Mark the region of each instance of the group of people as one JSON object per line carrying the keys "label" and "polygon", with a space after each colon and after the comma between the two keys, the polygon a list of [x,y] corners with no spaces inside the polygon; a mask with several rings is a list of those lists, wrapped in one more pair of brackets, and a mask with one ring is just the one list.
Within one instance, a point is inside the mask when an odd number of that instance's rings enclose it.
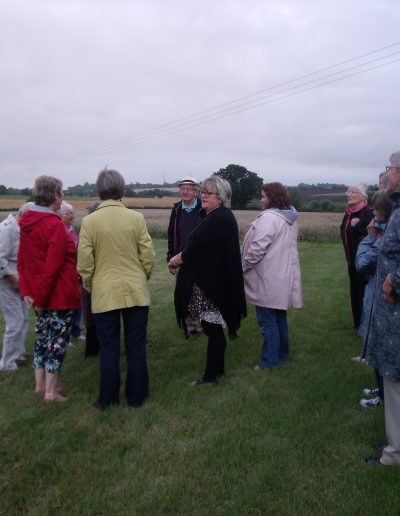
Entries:
{"label": "group of people", "polygon": [[199,185],[194,177],[186,176],[179,185],[182,198],[173,208],[168,229],[168,251],[167,258],[169,271],[177,274],[175,293],[175,305],[178,321],[188,337],[203,332],[208,338],[206,365],[203,376],[190,385],[213,385],[225,372],[224,357],[227,344],[223,328],[227,327],[230,338],[236,338],[241,319],[246,316],[246,301],[256,306],[256,315],[263,339],[260,361],[254,366],[255,370],[281,368],[288,357],[289,344],[287,308],[302,306],[301,278],[297,244],[297,213],[284,186],[276,182],[263,185],[261,194],[262,212],[251,225],[245,237],[241,254],[240,250],[238,226],[230,209],[231,197],[231,188],[228,182],[214,174]]}
{"label": "group of people", "polygon": [[[124,177],[115,170],[104,169],[99,173],[96,184],[100,202],[94,211],[83,218],[79,237],[73,232],[70,206],[63,203],[62,181],[50,176],[36,178],[32,196],[34,202],[25,204],[15,218],[11,214],[0,226],[0,302],[6,325],[0,370],[13,370],[17,361],[25,358],[24,340],[27,330],[27,308],[34,308],[36,314],[34,354],[35,392],[44,393],[43,402],[65,401],[58,379],[75,321],[80,317],[81,297],[83,291],[100,353],[100,387],[96,407],[102,410],[120,403],[120,327],[122,318],[127,364],[125,395],[129,406],[140,407],[149,395],[149,377],[146,352],[147,328],[150,299],[147,283],[154,267],[154,251],[143,214],[126,208],[121,202],[125,187]],[[215,385],[225,373],[226,328],[230,338],[236,338],[242,319],[247,315],[247,303],[253,304],[262,339],[260,359],[254,366],[255,371],[282,367],[288,358],[289,340],[287,309],[302,307],[301,275],[297,247],[297,213],[284,186],[277,182],[264,184],[261,193],[262,211],[250,225],[240,250],[238,225],[230,207],[232,191],[229,182],[214,174],[199,184],[193,176],[185,176],[179,184],[181,200],[173,206],[168,229],[167,267],[176,277],[174,300],[177,320],[188,338],[204,333],[208,339],[205,369],[203,375],[188,385],[195,386]],[[384,399],[386,428],[388,440],[381,457],[368,457],[368,463],[400,464],[400,355],[399,351],[400,305],[400,152],[395,152],[382,178],[382,188],[372,199],[373,210],[368,206],[366,186],[353,184],[348,191],[348,207],[341,226],[341,234],[348,265],[353,323],[364,339],[362,359],[375,369],[380,400]]]}
{"label": "group of people", "polygon": [[367,463],[385,465],[400,464],[400,151],[391,154],[389,164],[379,177],[379,189],[372,198],[372,209],[367,206],[367,188],[361,184],[351,186],[348,191],[348,206],[340,230],[347,261],[350,284],[350,295],[354,326],[363,339],[362,351],[359,359],[374,368],[377,384],[377,388],[364,388],[363,393],[373,398],[360,400],[362,406],[372,408],[384,404],[387,441],[382,447],[382,456],[370,456],[366,458]]}
{"label": "group of people", "polygon": [[[118,171],[106,169],[99,173],[96,184],[100,202],[96,209],[82,220],[79,240],[72,226],[72,207],[63,201],[62,182],[52,176],[41,176],[36,179],[32,195],[34,202],[23,207],[17,218],[11,216],[0,227],[0,241],[6,227],[12,223],[17,232],[16,246],[3,259],[14,265],[12,271],[1,265],[1,276],[13,293],[24,315],[25,325],[14,338],[22,346],[27,332],[27,308],[33,308],[36,314],[34,354],[35,392],[42,393],[44,403],[66,401],[59,380],[59,374],[74,328],[74,320],[79,321],[82,293],[90,305],[90,315],[100,351],[100,387],[96,407],[102,410],[120,402],[120,323],[122,318],[127,364],[125,393],[128,405],[135,407],[142,405],[149,394],[149,378],[146,353],[147,327],[150,298],[147,284],[154,265],[154,251],[143,214],[126,208],[121,202],[125,187],[124,179]],[[282,367],[288,358],[289,348],[287,310],[289,306],[300,307],[302,303],[300,268],[297,250],[297,213],[291,204],[288,192],[280,183],[265,184],[261,191],[263,211],[249,228],[241,254],[238,227],[230,207],[231,188],[228,182],[214,174],[200,184],[191,176],[185,176],[179,184],[181,200],[173,206],[168,232],[168,270],[176,276],[175,300],[176,317],[187,337],[204,333],[208,338],[206,365],[203,376],[189,384],[195,386],[216,384],[225,373],[226,327],[229,338],[236,338],[242,319],[247,313],[246,301],[255,305],[257,318],[263,339],[260,360],[255,366],[256,370]],[[18,358],[24,351],[8,344],[7,333],[17,327],[8,316],[5,299],[2,308],[7,326],[2,353],[12,348]]]}

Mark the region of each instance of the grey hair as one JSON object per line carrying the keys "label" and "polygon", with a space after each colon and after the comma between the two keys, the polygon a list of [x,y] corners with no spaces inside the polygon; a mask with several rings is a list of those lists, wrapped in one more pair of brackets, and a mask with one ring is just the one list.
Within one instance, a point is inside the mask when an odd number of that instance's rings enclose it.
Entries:
{"label": "grey hair", "polygon": [[32,196],[36,205],[47,207],[51,206],[55,200],[56,194],[62,195],[62,184],[61,180],[51,176],[42,175],[37,178],[33,187]]}
{"label": "grey hair", "polygon": [[391,155],[389,159],[390,164],[398,168],[400,168],[400,151],[397,151],[392,154]]}
{"label": "grey hair", "polygon": [[387,190],[388,186],[388,171],[384,171],[379,174],[379,178],[378,189],[382,184],[382,189],[385,190]]}
{"label": "grey hair", "polygon": [[63,200],[60,207],[57,211],[56,213],[61,217],[64,217],[68,211],[74,211],[74,209],[72,205]]}
{"label": "grey hair", "polygon": [[221,205],[227,208],[230,208],[231,204],[232,191],[229,182],[223,179],[216,175],[212,175],[204,180],[201,185],[202,189],[203,189],[209,186],[213,189],[215,189],[221,202]]}
{"label": "grey hair", "polygon": [[17,213],[17,218],[18,220],[22,216],[24,212],[29,210],[34,206],[34,202],[31,201],[26,203],[21,206],[20,207]]}
{"label": "grey hair", "polygon": [[366,184],[362,183],[357,183],[352,185],[351,186],[350,184],[349,189],[352,188],[358,190],[359,193],[366,199],[368,198],[368,194],[367,192],[368,188]]}
{"label": "grey hair", "polygon": [[123,197],[125,190],[125,182],[123,176],[117,171],[112,169],[108,169],[104,168],[99,174],[96,183],[96,188],[98,193],[101,200],[113,199],[114,200],[119,200]]}

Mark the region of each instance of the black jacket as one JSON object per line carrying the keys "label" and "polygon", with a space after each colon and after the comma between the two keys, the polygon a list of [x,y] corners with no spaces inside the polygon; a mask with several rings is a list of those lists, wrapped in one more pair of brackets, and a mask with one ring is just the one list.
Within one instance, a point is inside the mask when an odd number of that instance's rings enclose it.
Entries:
{"label": "black jacket", "polygon": [[[347,209],[340,227],[340,232],[347,260],[349,266],[355,267],[355,260],[359,243],[367,234],[367,227],[373,217],[373,211],[368,206],[364,206],[360,210],[353,212]],[[359,222],[353,226],[351,226],[351,218],[360,218]]]}
{"label": "black jacket", "polygon": [[221,206],[209,213],[195,228],[190,235],[188,243],[182,253],[183,264],[178,273],[175,294],[175,306],[178,323],[185,328],[185,319],[188,314],[187,308],[194,282],[201,289],[208,298],[212,300],[221,313],[228,326],[230,335],[233,336],[240,325],[240,320],[247,315],[239,241],[239,234],[236,220],[231,210]]}
{"label": "black jacket", "polygon": [[[180,252],[186,243],[187,242],[181,242],[179,231],[179,222],[180,216],[182,209],[182,200],[174,204],[171,212],[170,219],[167,232],[168,237],[168,241],[167,262],[174,256]],[[194,210],[200,215],[196,221],[196,225],[201,217],[201,202],[199,198],[197,198],[197,204]]]}

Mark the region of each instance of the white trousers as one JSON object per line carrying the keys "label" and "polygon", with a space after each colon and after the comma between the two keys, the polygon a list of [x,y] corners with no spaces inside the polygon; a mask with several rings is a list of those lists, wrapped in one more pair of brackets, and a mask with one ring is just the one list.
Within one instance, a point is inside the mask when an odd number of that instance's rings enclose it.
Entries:
{"label": "white trousers", "polygon": [[21,298],[19,292],[11,288],[0,288],[0,309],[3,314],[5,325],[5,331],[3,337],[3,342],[2,357],[0,361],[0,371],[8,371],[17,369],[16,361],[25,351],[25,340],[28,329],[28,311],[24,302]]}
{"label": "white trousers", "polygon": [[400,381],[391,381],[384,377],[383,376],[384,386],[384,399],[385,417],[386,431],[388,442],[388,446],[384,448],[382,456],[388,463],[395,464],[400,464]]}

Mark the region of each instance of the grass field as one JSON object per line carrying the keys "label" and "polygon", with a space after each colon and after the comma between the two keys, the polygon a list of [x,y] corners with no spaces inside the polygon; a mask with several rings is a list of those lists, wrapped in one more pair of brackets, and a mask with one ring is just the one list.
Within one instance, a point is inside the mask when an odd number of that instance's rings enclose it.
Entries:
{"label": "grass field", "polygon": [[[116,515],[391,515],[400,514],[399,468],[370,467],[364,464],[364,456],[373,452],[371,444],[385,440],[383,409],[368,410],[359,406],[362,388],[373,385],[373,371],[349,360],[359,352],[360,340],[352,329],[346,268],[341,245],[300,243],[305,307],[289,314],[291,349],[288,365],[282,370],[254,372],[249,366],[258,360],[260,340],[252,306],[240,330],[240,339],[227,344],[227,376],[215,387],[189,388],[185,383],[201,376],[205,360],[205,337],[185,342],[176,324],[173,311],[174,278],[167,273],[165,265],[166,241],[155,241],[157,263],[150,284],[152,303],[150,315],[148,353],[151,387],[150,400],[140,409],[130,409],[125,405],[100,413],[92,407],[97,395],[98,360],[83,360],[83,347],[70,348],[61,377],[70,400],[63,404],[45,407],[32,391],[33,374],[29,366],[0,376],[0,514],[53,515],[63,514]],[[28,345],[32,349],[33,335],[31,331]]]}
{"label": "grass field", "polygon": [[[300,232],[299,239],[301,241],[334,243],[339,241],[339,227],[343,217],[342,213],[329,213],[301,212],[298,219]],[[150,234],[154,238],[166,238],[166,234],[172,205],[178,199],[170,198],[157,199],[149,198],[143,199],[124,199],[124,204],[144,214]],[[83,200],[67,200],[74,206],[75,212],[75,223],[79,225],[83,217],[88,213],[87,208],[92,206],[99,201],[96,197]],[[246,210],[235,210],[234,213],[238,222],[241,237],[243,237],[250,224],[260,211]],[[16,209],[21,205],[21,200],[3,198],[0,198],[0,210]],[[0,221],[7,217],[7,211],[0,211]],[[147,209],[142,207],[147,205]]]}

